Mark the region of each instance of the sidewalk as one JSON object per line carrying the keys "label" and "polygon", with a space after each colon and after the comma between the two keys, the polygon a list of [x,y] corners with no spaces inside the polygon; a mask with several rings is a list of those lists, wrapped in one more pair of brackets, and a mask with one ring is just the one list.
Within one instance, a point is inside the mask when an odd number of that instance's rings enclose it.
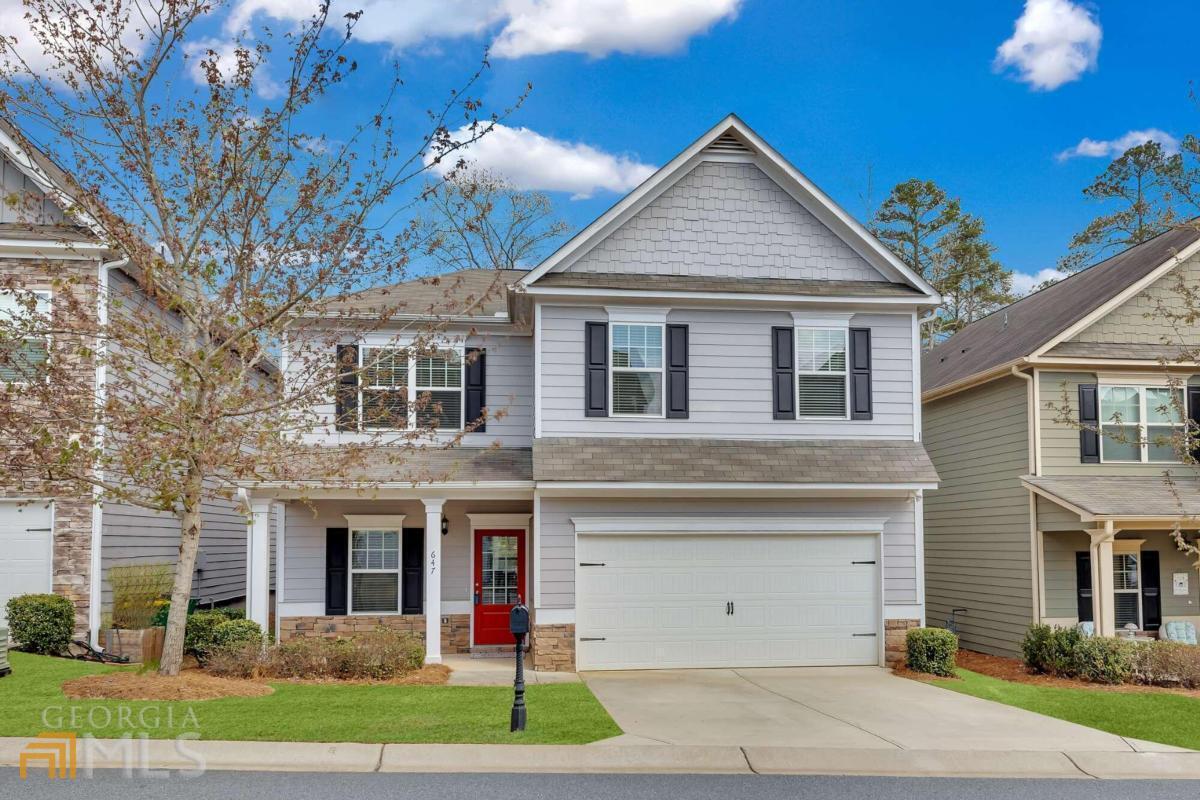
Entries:
{"label": "sidewalk", "polygon": [[[316,772],[473,773],[520,772],[555,773],[686,773],[898,776],[999,778],[1200,779],[1200,752],[1101,752],[906,750],[876,750],[823,748],[641,745],[439,745],[185,741],[182,750],[174,740],[134,740],[123,757],[117,740],[81,739],[78,766],[106,769],[198,770],[235,770]],[[0,766],[18,766],[21,749],[31,740],[24,738],[0,738]],[[129,752],[136,753],[136,763],[130,763]]]}
{"label": "sidewalk", "polygon": [[[450,685],[477,686],[512,686],[514,680],[515,666],[513,658],[490,657],[473,657],[469,655],[445,655],[442,662],[452,670],[448,681]],[[529,668],[530,659],[526,656],[524,677],[527,685],[558,683],[572,683],[581,681],[575,672],[538,672]]]}

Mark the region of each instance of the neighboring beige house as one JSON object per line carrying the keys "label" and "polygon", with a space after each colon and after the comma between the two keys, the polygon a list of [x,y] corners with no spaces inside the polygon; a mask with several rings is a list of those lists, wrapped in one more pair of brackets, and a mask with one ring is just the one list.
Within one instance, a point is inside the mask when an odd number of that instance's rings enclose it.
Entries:
{"label": "neighboring beige house", "polygon": [[[1174,399],[1195,419],[1200,410],[1200,364],[1179,362],[1182,347],[1200,345],[1200,326],[1172,324],[1153,312],[1163,304],[1183,308],[1175,283],[1181,275],[1193,290],[1200,284],[1200,232],[1189,228],[1170,231],[1031,295],[967,327],[923,356],[924,443],[943,481],[925,502],[925,576],[930,624],[944,625],[953,614],[964,648],[1013,656],[1031,623],[1070,625],[1089,620],[1104,635],[1130,625],[1153,633],[1167,620],[1186,619],[1200,624],[1200,580],[1194,567],[1167,532],[1179,517],[1200,514],[1200,488],[1195,467],[1180,464],[1166,438],[1183,426]],[[1191,537],[1200,523],[1194,518],[1184,522]],[[1176,490],[1169,489],[1164,474],[1171,474]]]}

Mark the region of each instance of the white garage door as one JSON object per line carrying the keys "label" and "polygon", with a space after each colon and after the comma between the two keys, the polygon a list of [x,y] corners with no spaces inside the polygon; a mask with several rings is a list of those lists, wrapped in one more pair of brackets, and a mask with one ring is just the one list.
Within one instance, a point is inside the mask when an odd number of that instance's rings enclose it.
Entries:
{"label": "white garage door", "polygon": [[877,535],[846,535],[602,535],[590,534],[578,536],[577,599],[578,669],[612,669],[848,665],[879,664],[880,594]]}
{"label": "white garage door", "polygon": [[6,626],[6,607],[9,599],[22,594],[50,592],[52,587],[52,551],[51,512],[49,507],[39,502],[25,505],[9,502],[0,502],[0,626]]}

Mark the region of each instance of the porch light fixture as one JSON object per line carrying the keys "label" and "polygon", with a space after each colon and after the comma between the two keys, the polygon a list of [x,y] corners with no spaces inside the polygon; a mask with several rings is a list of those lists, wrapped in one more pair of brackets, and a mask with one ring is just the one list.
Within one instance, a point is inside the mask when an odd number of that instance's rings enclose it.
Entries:
{"label": "porch light fixture", "polygon": [[448,535],[449,531],[449,523],[447,517],[443,515],[441,518],[441,534],[444,536]]}

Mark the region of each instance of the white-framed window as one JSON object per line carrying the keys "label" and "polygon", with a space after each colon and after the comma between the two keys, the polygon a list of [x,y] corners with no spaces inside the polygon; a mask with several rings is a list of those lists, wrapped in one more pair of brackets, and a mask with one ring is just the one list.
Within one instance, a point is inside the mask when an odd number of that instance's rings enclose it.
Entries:
{"label": "white-framed window", "polygon": [[359,365],[362,370],[359,383],[359,427],[363,430],[397,430],[432,427],[438,430],[461,430],[464,426],[463,370],[464,366],[463,353],[458,348],[445,348],[426,353],[410,355],[406,349],[387,346],[361,345],[359,349]]}
{"label": "white-framed window", "polygon": [[1140,552],[1115,552],[1113,556],[1113,572],[1115,625],[1118,630],[1131,623],[1140,629],[1142,625],[1140,566]]}
{"label": "white-framed window", "polygon": [[350,555],[350,577],[349,610],[351,614],[359,613],[395,614],[400,612],[401,562],[401,528],[351,528],[349,537]]}
{"label": "white-framed window", "polygon": [[664,325],[659,323],[630,323],[618,322],[610,325],[611,405],[613,416],[633,416],[664,417]]}
{"label": "white-framed window", "polygon": [[[49,340],[47,336],[25,336],[0,352],[0,383],[28,383],[34,376],[38,367],[47,361],[49,350]],[[49,291],[29,290],[24,297],[14,290],[0,290],[0,319],[19,324],[29,316],[29,299],[33,299],[33,312],[40,317],[49,314],[51,295]]]}
{"label": "white-framed window", "polygon": [[1179,463],[1177,445],[1184,430],[1182,389],[1164,386],[1119,385],[1100,385],[1099,390],[1099,420],[1101,437],[1101,462]]}
{"label": "white-framed window", "polygon": [[843,327],[831,328],[797,326],[795,330],[797,402],[797,417],[802,418],[820,418],[849,419],[848,367],[848,329]]}

